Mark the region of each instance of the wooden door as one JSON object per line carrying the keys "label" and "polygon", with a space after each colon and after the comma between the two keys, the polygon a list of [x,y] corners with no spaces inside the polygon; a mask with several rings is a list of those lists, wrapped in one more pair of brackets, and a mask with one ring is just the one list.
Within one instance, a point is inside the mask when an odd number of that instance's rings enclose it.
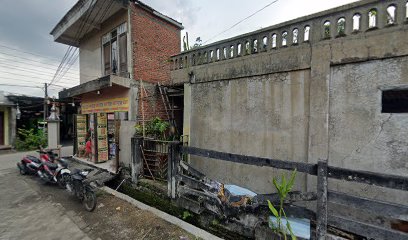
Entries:
{"label": "wooden door", "polygon": [[0,145],[4,145],[4,112],[0,112]]}

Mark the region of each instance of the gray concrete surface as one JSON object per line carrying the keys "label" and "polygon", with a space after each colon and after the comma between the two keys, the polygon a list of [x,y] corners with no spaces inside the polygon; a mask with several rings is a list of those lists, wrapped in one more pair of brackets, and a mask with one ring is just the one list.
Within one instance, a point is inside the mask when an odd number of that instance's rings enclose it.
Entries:
{"label": "gray concrete surface", "polygon": [[149,211],[150,212],[164,220],[175,225],[176,225],[195,236],[205,240],[222,240],[222,239],[206,231],[184,221],[178,218],[168,214],[155,208],[149,206],[126,195],[108,187],[104,187],[103,190],[113,195],[126,201],[140,209]]}
{"label": "gray concrete surface", "polygon": [[[97,206],[94,212],[87,212],[77,198],[68,194],[65,190],[51,184],[42,185],[36,176],[20,176],[15,163],[27,153],[0,154],[0,240],[66,240],[83,240],[87,239],[100,240],[110,240],[114,239],[129,240],[139,240],[188,239],[196,239],[194,235],[178,226],[179,222],[175,224],[171,224],[160,216],[114,196],[97,190]],[[88,165],[81,165],[76,162],[70,162],[70,168],[88,168]],[[62,155],[69,155],[72,150],[72,146],[63,149]],[[96,178],[103,176],[102,172],[97,174]],[[35,151],[30,153],[35,155]]]}
{"label": "gray concrete surface", "polygon": [[[38,190],[29,176],[20,176],[17,170],[16,165],[17,160],[27,153],[16,153],[12,154],[0,155],[0,214],[1,218],[0,225],[0,240],[16,240],[53,239],[82,240],[91,239],[87,235],[67,214],[64,208],[58,203],[42,197],[37,191]],[[64,153],[73,149],[68,148],[64,148]],[[35,155],[35,152],[31,154]]]}

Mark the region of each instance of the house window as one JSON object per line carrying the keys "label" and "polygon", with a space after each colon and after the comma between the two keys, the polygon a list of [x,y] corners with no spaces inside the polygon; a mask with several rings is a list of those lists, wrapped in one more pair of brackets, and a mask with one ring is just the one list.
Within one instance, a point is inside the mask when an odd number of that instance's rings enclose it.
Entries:
{"label": "house window", "polygon": [[102,37],[103,55],[103,65],[104,75],[115,74],[125,75],[128,72],[127,57],[127,25],[128,24],[124,23],[118,27]]}
{"label": "house window", "polygon": [[406,90],[387,90],[382,92],[382,113],[408,113],[408,89],[404,89]]}

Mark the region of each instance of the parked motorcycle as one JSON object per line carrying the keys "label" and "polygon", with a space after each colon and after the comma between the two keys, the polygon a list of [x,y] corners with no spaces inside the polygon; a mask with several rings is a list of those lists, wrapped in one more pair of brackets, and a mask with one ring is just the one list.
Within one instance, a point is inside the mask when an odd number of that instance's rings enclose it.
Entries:
{"label": "parked motorcycle", "polygon": [[62,158],[55,160],[56,155],[54,154],[49,155],[51,156],[52,161],[40,161],[42,162],[40,167],[38,168],[37,173],[40,178],[40,179],[43,184],[48,183],[57,183],[60,187],[65,188],[66,184],[66,182],[69,178],[71,172],[68,168],[68,161]]}
{"label": "parked motorcycle", "polygon": [[42,167],[42,162],[50,162],[54,160],[53,155],[54,157],[54,153],[51,151],[47,151],[43,149],[37,151],[35,151],[39,153],[40,157],[40,158],[30,155],[24,156],[21,161],[17,163],[17,164],[20,174],[24,175],[27,174],[37,174],[38,170]]}
{"label": "parked motorcycle", "polygon": [[69,178],[66,183],[66,187],[68,191],[72,195],[76,196],[77,198],[81,200],[86,210],[92,212],[95,208],[97,203],[95,191],[93,186],[91,186],[89,180],[87,180],[87,176],[90,172],[94,170],[95,169],[84,169],[82,170],[78,169],[74,169],[71,173]]}

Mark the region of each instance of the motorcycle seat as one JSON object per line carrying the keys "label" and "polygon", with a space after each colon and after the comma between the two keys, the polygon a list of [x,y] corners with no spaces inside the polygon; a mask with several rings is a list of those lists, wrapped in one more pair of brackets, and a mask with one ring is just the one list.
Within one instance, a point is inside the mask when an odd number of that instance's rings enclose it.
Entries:
{"label": "motorcycle seat", "polygon": [[30,156],[26,156],[26,158],[32,161],[37,163],[41,163],[40,159],[34,156],[28,155]]}
{"label": "motorcycle seat", "polygon": [[58,165],[53,163],[47,162],[44,163],[44,164],[51,169],[57,169],[58,167]]}

